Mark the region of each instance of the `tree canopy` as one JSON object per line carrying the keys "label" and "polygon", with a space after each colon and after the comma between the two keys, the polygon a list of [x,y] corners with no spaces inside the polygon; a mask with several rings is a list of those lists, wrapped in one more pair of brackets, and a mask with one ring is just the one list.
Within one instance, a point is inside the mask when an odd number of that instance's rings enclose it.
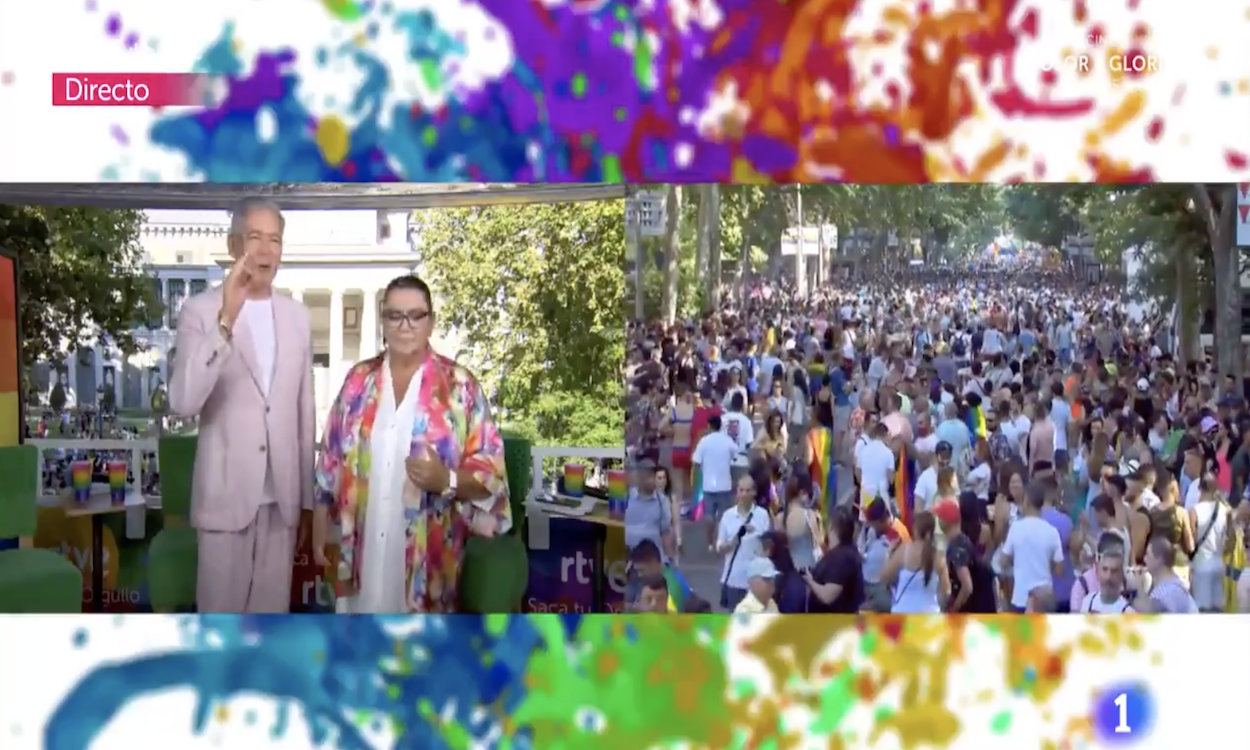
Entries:
{"label": "tree canopy", "polygon": [[[718,285],[744,273],[775,275],[783,268],[779,241],[785,228],[797,226],[801,204],[803,226],[836,225],[841,242],[857,230],[871,244],[871,250],[855,257],[860,267],[882,264],[890,266],[906,263],[912,256],[911,239],[918,241],[927,262],[961,259],[996,239],[1007,219],[1001,186],[980,184],[938,185],[866,185],[818,184],[801,186],[715,185],[689,186],[646,186],[641,188],[666,193],[669,205],[678,205],[671,237],[641,240],[639,247],[642,257],[627,260],[642,272],[644,313],[683,317],[708,306]],[[905,239],[892,247],[888,242],[890,235]],[[665,289],[670,280],[672,295],[666,296]]]}
{"label": "tree canopy", "polygon": [[0,245],[17,252],[21,266],[21,297],[19,302],[23,364],[27,367],[43,359],[59,359],[64,351],[72,351],[102,336],[127,354],[142,348],[131,333],[137,322],[159,316],[162,308],[143,264],[143,255],[138,241],[143,215],[141,211],[88,208],[67,208],[21,205],[0,205]]}
{"label": "tree canopy", "polygon": [[464,344],[476,351],[481,364],[475,374],[500,405],[505,426],[545,444],[581,446],[619,446],[625,425],[621,369],[624,358],[624,206],[620,200],[420,211],[414,214],[425,271],[436,297],[438,326],[455,328]]}

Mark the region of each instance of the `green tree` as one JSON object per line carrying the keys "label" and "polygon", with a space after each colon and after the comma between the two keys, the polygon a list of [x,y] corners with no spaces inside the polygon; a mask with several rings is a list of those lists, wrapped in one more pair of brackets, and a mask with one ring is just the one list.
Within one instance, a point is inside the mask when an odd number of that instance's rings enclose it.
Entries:
{"label": "green tree", "polygon": [[0,244],[17,252],[22,266],[20,312],[23,361],[28,365],[43,359],[58,360],[64,351],[72,351],[103,336],[127,354],[142,348],[131,332],[137,322],[159,316],[162,309],[143,266],[143,257],[138,241],[143,216],[141,211],[88,208],[63,208],[25,205],[0,205]]}
{"label": "green tree", "polygon": [[624,360],[625,295],[624,272],[624,208],[622,200],[592,202],[472,208],[416,212],[425,271],[437,298],[438,326],[452,327],[483,364],[476,375],[501,405],[506,426],[548,445],[619,446],[625,423],[621,367]]}

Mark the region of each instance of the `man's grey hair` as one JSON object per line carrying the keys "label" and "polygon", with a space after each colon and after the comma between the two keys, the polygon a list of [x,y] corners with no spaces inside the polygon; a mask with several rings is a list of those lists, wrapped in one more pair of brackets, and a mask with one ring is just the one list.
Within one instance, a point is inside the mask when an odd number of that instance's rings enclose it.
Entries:
{"label": "man's grey hair", "polygon": [[280,231],[284,231],[285,225],[285,219],[279,206],[270,199],[258,197],[251,197],[240,200],[230,212],[231,216],[230,236],[237,236],[243,233],[245,221],[250,214],[257,211],[270,211],[277,215],[279,221]]}

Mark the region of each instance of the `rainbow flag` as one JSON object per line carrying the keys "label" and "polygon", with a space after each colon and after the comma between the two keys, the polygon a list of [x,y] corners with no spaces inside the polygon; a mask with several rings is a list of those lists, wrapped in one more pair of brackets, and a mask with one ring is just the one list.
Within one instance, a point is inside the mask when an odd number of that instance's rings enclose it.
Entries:
{"label": "rainbow flag", "polygon": [[669,596],[668,601],[668,611],[674,613],[681,613],[692,589],[683,574],[672,566],[665,566],[663,575],[668,585]]}
{"label": "rainbow flag", "polygon": [[987,437],[986,422],[983,407],[979,404],[970,408],[966,420],[967,425],[971,435],[971,443],[975,445],[977,439]]}
{"label": "rainbow flag", "polygon": [[1225,606],[1225,613],[1237,613],[1239,609],[1239,604],[1237,596],[1237,583],[1241,575],[1245,575],[1247,561],[1243,535],[1230,528],[1227,533],[1235,533],[1235,541],[1230,551],[1226,551],[1222,558],[1226,568],[1226,574],[1224,582]]}
{"label": "rainbow flag", "polygon": [[816,426],[809,431],[808,438],[812,451],[813,458],[809,469],[813,483],[818,488],[824,503],[824,518],[830,518],[837,501],[836,478],[836,465],[834,459],[834,443],[832,429]]}
{"label": "rainbow flag", "polygon": [[914,494],[915,484],[915,474],[911,459],[906,448],[900,448],[896,453],[896,468],[894,488],[896,502],[899,510],[900,518],[910,532],[913,527],[915,498]]}
{"label": "rainbow flag", "polygon": [[689,515],[690,520],[698,522],[703,519],[706,511],[702,486],[701,466],[696,464],[692,466],[692,479],[691,481],[692,493]]}

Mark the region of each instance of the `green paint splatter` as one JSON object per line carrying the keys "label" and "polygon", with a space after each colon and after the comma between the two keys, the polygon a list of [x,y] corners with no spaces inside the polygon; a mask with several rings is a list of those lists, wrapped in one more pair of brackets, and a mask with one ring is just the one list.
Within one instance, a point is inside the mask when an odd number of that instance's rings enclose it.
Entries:
{"label": "green paint splatter", "polygon": [[623,171],[618,157],[612,153],[604,157],[602,161],[603,178],[606,182],[617,183],[624,181]]}
{"label": "green paint splatter", "polygon": [[427,146],[433,146],[438,140],[438,134],[436,129],[432,126],[427,126],[423,129],[422,136],[423,143]]}
{"label": "green paint splatter", "polygon": [[587,79],[584,73],[575,73],[571,80],[571,90],[574,95],[579,98],[583,97],[586,93],[587,89]]}
{"label": "green paint splatter", "polygon": [[639,85],[646,90],[651,90],[655,89],[654,64],[654,55],[646,38],[639,38],[635,46],[633,64],[634,75]]}
{"label": "green paint splatter", "polygon": [[869,655],[874,654],[879,645],[879,636],[876,630],[870,629],[863,634],[860,643],[860,648],[861,654]]}
{"label": "green paint splatter", "polygon": [[1012,716],[1009,711],[1003,710],[995,715],[992,719],[990,725],[991,732],[996,735],[1003,735],[1009,732],[1012,722]]}
{"label": "green paint splatter", "polygon": [[839,674],[827,684],[821,694],[820,713],[808,731],[820,734],[825,734],[835,731],[850,712],[858,700],[852,690],[853,682],[857,675],[849,670]]}
{"label": "green paint splatter", "polygon": [[438,62],[431,59],[422,59],[418,65],[419,72],[423,83],[430,92],[437,92],[442,88],[443,80],[441,69]]}

